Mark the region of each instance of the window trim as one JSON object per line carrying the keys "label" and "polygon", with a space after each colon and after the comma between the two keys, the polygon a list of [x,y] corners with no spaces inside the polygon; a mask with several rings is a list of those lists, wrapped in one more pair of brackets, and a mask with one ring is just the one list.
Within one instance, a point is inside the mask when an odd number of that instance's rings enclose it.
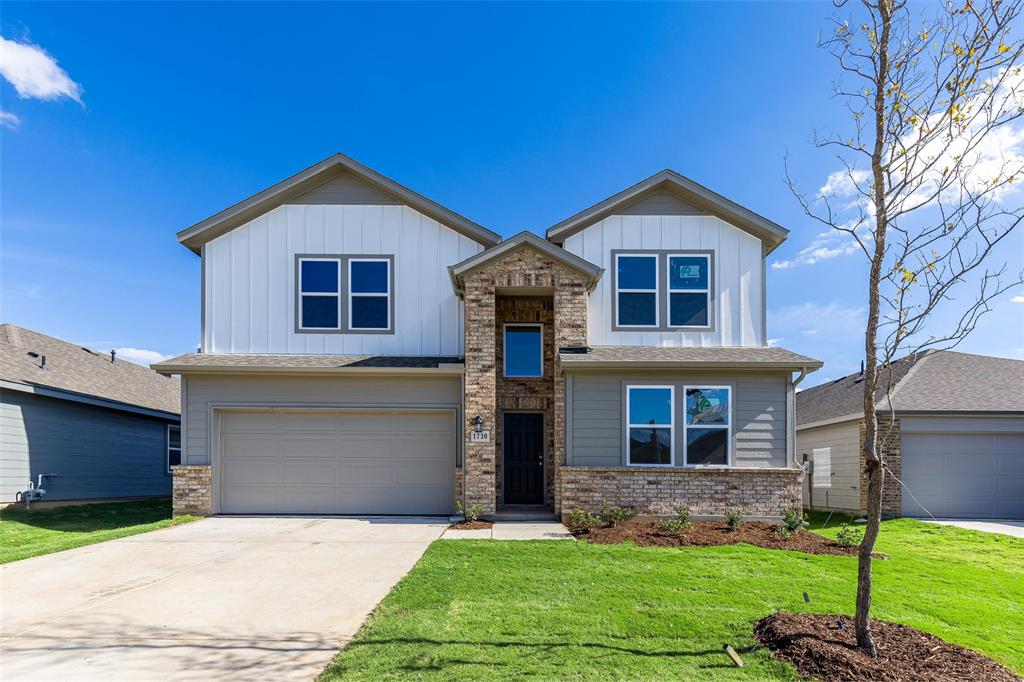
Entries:
{"label": "window trim", "polygon": [[[346,306],[346,330],[355,333],[389,333],[393,328],[393,263],[391,258],[380,256],[349,256],[345,258],[346,280],[345,302]],[[386,293],[372,292],[352,292],[352,264],[357,262],[384,262],[387,267],[387,289]],[[357,297],[364,298],[387,298],[387,327],[355,327],[352,321],[352,300]]]}
{"label": "window trim", "polygon": [[[395,273],[395,256],[391,254],[345,254],[299,253],[294,255],[294,292],[292,298],[292,304],[294,308],[294,321],[293,334],[342,334],[359,335],[382,334],[391,335],[395,334],[396,300]],[[351,308],[349,304],[350,282],[350,270],[349,263],[353,260],[386,261],[388,265],[388,328],[352,328],[350,324]],[[307,260],[336,261],[339,265],[339,326],[334,328],[306,328],[301,325],[301,298],[305,295],[314,295],[318,292],[303,294],[301,290],[301,262]],[[335,294],[325,294],[331,297]],[[372,296],[382,294],[368,294]]]}
{"label": "window trim", "polygon": [[[338,331],[342,329],[342,291],[341,272],[342,264],[340,259],[336,257],[299,256],[296,262],[296,282],[297,286],[296,313],[297,329],[306,332],[327,332]],[[302,287],[302,268],[304,262],[332,262],[338,265],[337,275],[338,279],[337,286],[337,292],[303,292]],[[305,297],[335,298],[337,300],[338,324],[334,327],[305,327],[302,312],[303,308],[302,304]]]}
{"label": "window trim", "polygon": [[[665,253],[665,260],[666,311],[665,324],[667,329],[675,331],[681,330],[706,331],[713,329],[712,266],[712,252],[676,251]],[[707,287],[703,289],[673,289],[671,285],[671,277],[670,260],[674,257],[692,257],[703,258],[707,265]],[[703,293],[706,295],[707,307],[706,313],[707,325],[673,325],[671,319],[671,298],[674,293],[689,294]]]}
{"label": "window trim", "polygon": [[[625,384],[625,410],[626,414],[624,440],[625,463],[627,467],[645,467],[670,468],[675,466],[675,422],[676,412],[675,385],[649,384]],[[670,459],[668,464],[635,463],[631,462],[631,453],[629,445],[630,432],[631,428],[668,428],[670,433],[669,443],[670,447]],[[669,425],[657,424],[633,424],[631,420],[630,393],[634,389],[642,390],[647,389],[668,389],[670,393],[670,421]]]}
{"label": "window trim", "polygon": [[[502,329],[502,377],[507,378],[523,380],[544,379],[544,327],[543,323],[504,323]],[[516,375],[508,374],[507,367],[508,354],[507,349],[507,329],[510,327],[526,327],[537,328],[539,332],[540,374],[536,375]]]}
{"label": "window trim", "polygon": [[[729,468],[733,466],[734,452],[733,429],[734,393],[732,385],[697,384],[697,385],[683,385],[683,410],[682,414],[683,426],[682,441],[683,455],[682,466],[688,468]],[[723,389],[727,391],[728,399],[728,416],[726,425],[703,424],[699,425],[689,425],[687,419],[687,394],[690,389]],[[690,464],[688,460],[688,444],[687,431],[691,428],[727,430],[726,464]]]}
{"label": "window trim", "polygon": [[[612,332],[661,332],[678,333],[682,332],[711,333],[716,332],[717,318],[717,292],[715,283],[716,271],[716,249],[611,249],[611,289],[609,318]],[[669,306],[670,298],[668,276],[668,255],[677,256],[706,256],[708,260],[708,326],[688,326],[676,327],[670,326]],[[656,281],[656,319],[658,323],[654,326],[620,325],[618,321],[619,310],[618,299],[618,256],[647,256],[656,258],[658,277]],[[649,290],[627,290],[625,292],[649,292]]]}
{"label": "window trim", "polygon": [[[169,474],[173,474],[170,461],[170,454],[172,450],[177,450],[179,457],[179,466],[184,463],[182,457],[184,449],[184,443],[181,439],[182,430],[181,425],[165,424],[165,472]],[[171,447],[170,434],[172,428],[177,428],[179,433],[179,447],[175,448]]]}
{"label": "window trim", "polygon": [[[628,330],[659,329],[661,308],[660,295],[660,263],[661,259],[657,253],[643,252],[629,252],[625,251],[613,253],[613,266],[615,274],[614,292],[615,306],[613,319],[615,327]],[[621,257],[634,258],[642,258],[653,259],[655,266],[654,289],[624,289],[619,287],[618,276],[618,264]],[[619,315],[620,311],[619,298],[620,293],[633,293],[654,294],[655,306],[655,317],[653,325],[627,325],[619,323]]]}

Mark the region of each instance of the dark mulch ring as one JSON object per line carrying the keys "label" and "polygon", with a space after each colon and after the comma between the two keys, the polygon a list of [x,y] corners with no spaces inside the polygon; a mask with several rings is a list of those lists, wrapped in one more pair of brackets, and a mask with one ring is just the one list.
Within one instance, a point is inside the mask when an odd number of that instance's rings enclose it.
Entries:
{"label": "dark mulch ring", "polygon": [[453,529],[465,530],[488,529],[493,526],[493,522],[486,520],[479,519],[473,521],[465,520],[451,524],[449,527]]}
{"label": "dark mulch ring", "polygon": [[[778,526],[761,521],[746,521],[737,529],[733,530],[723,521],[693,521],[690,529],[680,535],[661,528],[655,519],[635,517],[611,527],[600,527],[589,531],[577,529],[570,530],[576,537],[598,544],[617,544],[629,540],[640,546],[674,547],[693,546],[718,546],[744,543],[764,548],[798,551],[811,554],[853,556],[857,555],[857,547],[844,546],[829,538],[804,530],[794,532],[787,538],[780,537],[776,532]],[[883,554],[875,553],[875,557],[884,558]]]}
{"label": "dark mulch ring", "polygon": [[833,615],[777,613],[758,622],[755,629],[755,639],[774,653],[775,657],[793,664],[802,676],[826,681],[936,681],[963,680],[995,682],[1020,682],[1023,678],[996,662],[978,653],[947,642],[935,636],[904,625],[872,620],[872,632],[878,651],[878,657],[873,659],[856,646],[853,618]]}

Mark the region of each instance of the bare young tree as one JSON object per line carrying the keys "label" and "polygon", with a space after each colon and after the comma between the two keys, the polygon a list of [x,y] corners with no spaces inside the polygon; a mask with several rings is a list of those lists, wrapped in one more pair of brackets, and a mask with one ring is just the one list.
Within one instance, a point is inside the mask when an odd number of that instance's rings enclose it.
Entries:
{"label": "bare young tree", "polygon": [[[1024,273],[988,263],[999,245],[1024,219],[1024,202],[1016,189],[1024,180],[1024,78],[1021,40],[1010,33],[1020,23],[1023,0],[961,0],[939,5],[910,4],[904,0],[836,0],[837,7],[852,16],[833,20],[820,44],[837,59],[842,76],[833,89],[851,116],[848,132],[814,133],[815,146],[837,151],[839,169],[812,198],[799,192],[790,178],[789,185],[808,215],[841,235],[868,260],[867,319],[864,340],[864,471],[867,482],[867,527],[859,551],[855,635],[859,646],[872,656],[878,655],[871,632],[872,552],[880,530],[883,485],[888,469],[878,446],[892,427],[892,364],[898,355],[954,347],[972,332],[994,299],[1024,281]],[[890,416],[880,432],[878,412],[887,404]],[[1018,253],[1013,269],[1021,265]]]}

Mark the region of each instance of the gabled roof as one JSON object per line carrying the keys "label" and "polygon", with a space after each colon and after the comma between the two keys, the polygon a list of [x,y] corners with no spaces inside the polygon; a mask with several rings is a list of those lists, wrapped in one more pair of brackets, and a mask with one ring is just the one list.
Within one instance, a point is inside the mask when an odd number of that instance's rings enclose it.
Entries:
{"label": "gabled roof", "polygon": [[528,231],[523,231],[448,268],[453,288],[458,295],[462,293],[464,276],[484,266],[517,250],[529,246],[554,259],[588,276],[588,292],[597,283],[604,271],[602,268],[551,243]]}
{"label": "gabled roof", "polygon": [[[150,369],[122,359],[112,362],[109,352],[98,352],[11,324],[0,324],[0,381],[9,382],[8,388],[19,386],[28,389],[49,389],[48,395],[59,392],[178,415],[180,411],[180,380],[159,375]],[[45,369],[41,367],[43,355],[46,359]],[[116,409],[118,405],[107,405]]]}
{"label": "gabled roof", "polygon": [[626,210],[629,206],[654,193],[667,191],[676,195],[689,204],[712,215],[716,216],[762,239],[765,245],[765,253],[770,253],[788,237],[788,230],[672,170],[666,169],[549,228],[546,233],[547,239],[560,245],[565,239],[611,215]]}
{"label": "gabled roof", "polygon": [[320,162],[178,233],[177,240],[198,254],[203,244],[303,194],[344,173],[350,173],[377,189],[389,194],[405,204],[484,246],[490,246],[500,241],[499,235],[340,153],[336,153]]}
{"label": "gabled roof", "polygon": [[[891,385],[893,407],[900,413],[932,412],[951,413],[1024,413],[1024,361],[947,351],[929,351],[904,357],[881,369],[880,386],[875,395],[879,411],[889,410],[884,398],[886,386]],[[797,425],[803,425],[845,418],[856,419],[862,412],[864,375],[859,372],[797,393]]]}
{"label": "gabled roof", "polygon": [[822,362],[779,347],[706,347],[598,346],[584,349],[561,349],[559,356],[564,369],[628,368],[632,369],[653,368],[660,369],[685,367],[743,369],[803,370],[812,371],[822,366]]}

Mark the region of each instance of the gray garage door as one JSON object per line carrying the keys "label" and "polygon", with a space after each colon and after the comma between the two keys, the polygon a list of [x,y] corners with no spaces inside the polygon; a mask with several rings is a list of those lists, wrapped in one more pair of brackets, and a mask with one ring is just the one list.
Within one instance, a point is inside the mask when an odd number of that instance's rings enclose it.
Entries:
{"label": "gray garage door", "polygon": [[947,433],[939,434],[904,433],[902,437],[902,465],[903,479],[913,496],[903,493],[902,511],[907,516],[927,516],[923,508],[937,517],[986,518],[1024,518],[1024,434],[1010,433],[968,434]]}
{"label": "gray garage door", "polygon": [[452,512],[454,496],[454,417],[450,411],[312,411],[226,412],[221,415],[221,439],[218,472],[220,479],[220,510],[224,513],[317,514],[379,514],[446,515]]}

